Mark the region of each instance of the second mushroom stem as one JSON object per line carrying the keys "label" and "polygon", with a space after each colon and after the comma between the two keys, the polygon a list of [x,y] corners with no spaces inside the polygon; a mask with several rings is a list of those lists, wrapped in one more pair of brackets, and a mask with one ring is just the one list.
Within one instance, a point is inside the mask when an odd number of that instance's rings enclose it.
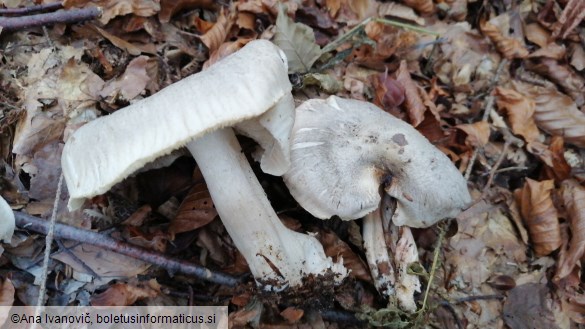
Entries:
{"label": "second mushroom stem", "polygon": [[292,285],[300,285],[302,277],[308,274],[322,274],[335,267],[334,272],[343,272],[343,267],[339,268],[325,255],[322,247],[314,237],[289,230],[282,224],[272,207],[248,162],[231,128],[224,128],[206,135],[188,144],[188,148],[194,157],[204,177],[215,206],[222,221],[237,248],[242,252],[255,278],[267,280],[262,284]]}

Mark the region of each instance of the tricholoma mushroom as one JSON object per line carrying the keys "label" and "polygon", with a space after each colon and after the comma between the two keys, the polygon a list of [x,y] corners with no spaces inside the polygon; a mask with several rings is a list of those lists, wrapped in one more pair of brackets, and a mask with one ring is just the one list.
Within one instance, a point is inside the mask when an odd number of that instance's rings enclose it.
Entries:
{"label": "tricholoma mushroom", "polygon": [[[380,208],[381,191],[395,201],[395,208],[392,215],[392,221],[396,226],[427,227],[442,219],[455,216],[471,202],[465,179],[447,157],[409,124],[392,116],[370,103],[331,96],[326,99],[315,99],[307,101],[297,108],[291,146],[291,168],[283,177],[292,195],[300,205],[317,218],[326,219],[336,215],[347,221],[369,215],[364,222],[364,237],[369,266],[375,266],[386,250],[381,226],[378,221],[380,217],[371,215],[375,210]],[[394,273],[378,273],[374,267],[372,273],[376,279],[378,289],[394,282]],[[405,300],[400,303],[407,309],[412,309],[414,302],[403,296]],[[405,232],[404,238],[411,240],[410,232]],[[403,258],[411,259],[415,248],[411,255]]]}
{"label": "tricholoma mushroom", "polygon": [[71,197],[69,204],[70,208],[80,208],[84,199],[107,192],[112,186],[153,160],[183,146],[187,146],[200,168],[220,217],[238,249],[242,252],[256,280],[260,282],[273,282],[280,286],[300,284],[303,277],[309,274],[337,273],[340,279],[346,275],[345,268],[326,257],[322,247],[314,237],[288,230],[277,217],[243,153],[231,127],[256,140],[264,151],[260,167],[269,174],[280,175],[288,170],[290,133],[294,118],[294,105],[287,73],[287,60],[283,52],[269,41],[256,40],[202,72],[186,78],[148,97],[112,114],[90,122],[76,131],[67,141],[62,158],[63,171]]}

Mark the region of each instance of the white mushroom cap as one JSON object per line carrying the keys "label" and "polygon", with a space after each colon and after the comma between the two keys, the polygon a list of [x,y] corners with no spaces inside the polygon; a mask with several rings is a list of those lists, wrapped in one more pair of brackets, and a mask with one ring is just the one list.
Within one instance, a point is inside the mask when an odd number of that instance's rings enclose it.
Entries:
{"label": "white mushroom cap", "polygon": [[[62,167],[71,197],[69,207],[73,209],[80,207],[85,198],[105,193],[114,185],[155,159],[166,154],[209,132],[255,118],[256,123],[253,130],[248,123],[242,129],[244,133],[257,140],[266,152],[261,161],[262,169],[269,174],[282,175],[289,167],[289,133],[294,120],[294,103],[290,95],[291,87],[287,74],[287,60],[283,52],[269,41],[257,40],[249,43],[242,49],[212,66],[207,70],[186,78],[167,87],[155,95],[139,101],[106,117],[91,122],[80,128],[67,142],[62,155]],[[276,111],[270,114],[264,114],[274,106]]]}
{"label": "white mushroom cap", "polygon": [[317,99],[307,101],[297,108],[291,147],[291,168],[283,177],[292,195],[300,205],[316,217],[326,219],[336,215],[346,220],[359,218],[375,210],[380,202],[380,184],[388,183],[385,192],[397,200],[397,207],[392,221],[398,226],[427,227],[442,219],[455,216],[471,202],[465,179],[447,157],[409,124],[394,117],[370,103],[331,96],[325,100]]}

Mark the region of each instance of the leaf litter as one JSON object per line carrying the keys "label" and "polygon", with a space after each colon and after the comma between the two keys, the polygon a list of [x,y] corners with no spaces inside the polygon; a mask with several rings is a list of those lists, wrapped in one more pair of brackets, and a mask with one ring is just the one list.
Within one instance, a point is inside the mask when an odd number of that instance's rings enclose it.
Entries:
{"label": "leaf litter", "polygon": [[[469,187],[478,205],[457,220],[458,233],[436,246],[437,229],[413,230],[421,264],[426,271],[435,270],[433,282],[423,281],[423,293],[416,298],[419,308],[429,296],[428,306],[413,318],[397,311],[375,291],[365,260],[358,223],[316,220],[297,208],[281,181],[256,171],[271,201],[287,225],[298,230],[315,232],[330,257],[339,257],[352,272],[352,278],[329,295],[303,288],[305,302],[290,294],[267,298],[249,281],[233,288],[210,285],[187,276],[178,276],[136,260],[86,244],[58,241],[50,270],[58,284],[49,291],[49,304],[58,304],[63,293],[72,303],[102,305],[169,302],[174,304],[229,305],[231,328],[363,327],[367,325],[394,327],[418,325],[429,328],[441,323],[470,328],[577,328],[585,323],[585,283],[583,268],[585,244],[585,130],[583,5],[581,0],[500,2],[409,0],[405,1],[341,0],[276,1],[270,0],[238,1],[232,5],[204,0],[170,1],[78,1],[64,1],[65,8],[99,6],[105,11],[99,22],[31,28],[11,33],[1,31],[0,146],[0,192],[12,209],[46,218],[51,212],[60,170],[59,155],[65,141],[77,127],[97,117],[115,111],[221,59],[256,38],[271,38],[287,55],[297,100],[334,94],[373,102],[412,124],[450,157],[463,173],[469,168]],[[92,199],[81,213],[70,213],[61,205],[59,220],[83,228],[105,229],[104,234],[226,273],[244,274],[250,271],[217,218],[213,204],[191,161],[168,172],[153,170],[119,184],[109,197]],[[38,288],[39,262],[44,236],[17,231],[0,249],[0,304],[34,304]],[[114,209],[120,218],[107,225],[96,224],[112,215],[107,209]],[[32,1],[10,1],[5,6],[30,6]],[[351,313],[353,321],[339,321],[339,315]],[[249,154],[256,146],[247,141],[244,148]],[[197,296],[185,293],[185,287],[198,291]]]}

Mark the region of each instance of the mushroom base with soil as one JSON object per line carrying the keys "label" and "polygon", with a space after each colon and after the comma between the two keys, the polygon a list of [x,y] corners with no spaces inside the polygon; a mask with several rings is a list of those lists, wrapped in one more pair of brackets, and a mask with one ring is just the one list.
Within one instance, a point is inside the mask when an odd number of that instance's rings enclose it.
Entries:
{"label": "mushroom base with soil", "polygon": [[270,288],[272,283],[294,286],[302,283],[302,278],[310,274],[321,275],[329,273],[336,273],[338,281],[347,275],[347,271],[342,264],[335,263],[325,255],[322,247],[314,237],[293,231],[285,227],[275,213],[241,149],[232,128],[225,128],[205,135],[187,145],[201,170],[219,215],[234,243],[246,259],[256,279]]}

